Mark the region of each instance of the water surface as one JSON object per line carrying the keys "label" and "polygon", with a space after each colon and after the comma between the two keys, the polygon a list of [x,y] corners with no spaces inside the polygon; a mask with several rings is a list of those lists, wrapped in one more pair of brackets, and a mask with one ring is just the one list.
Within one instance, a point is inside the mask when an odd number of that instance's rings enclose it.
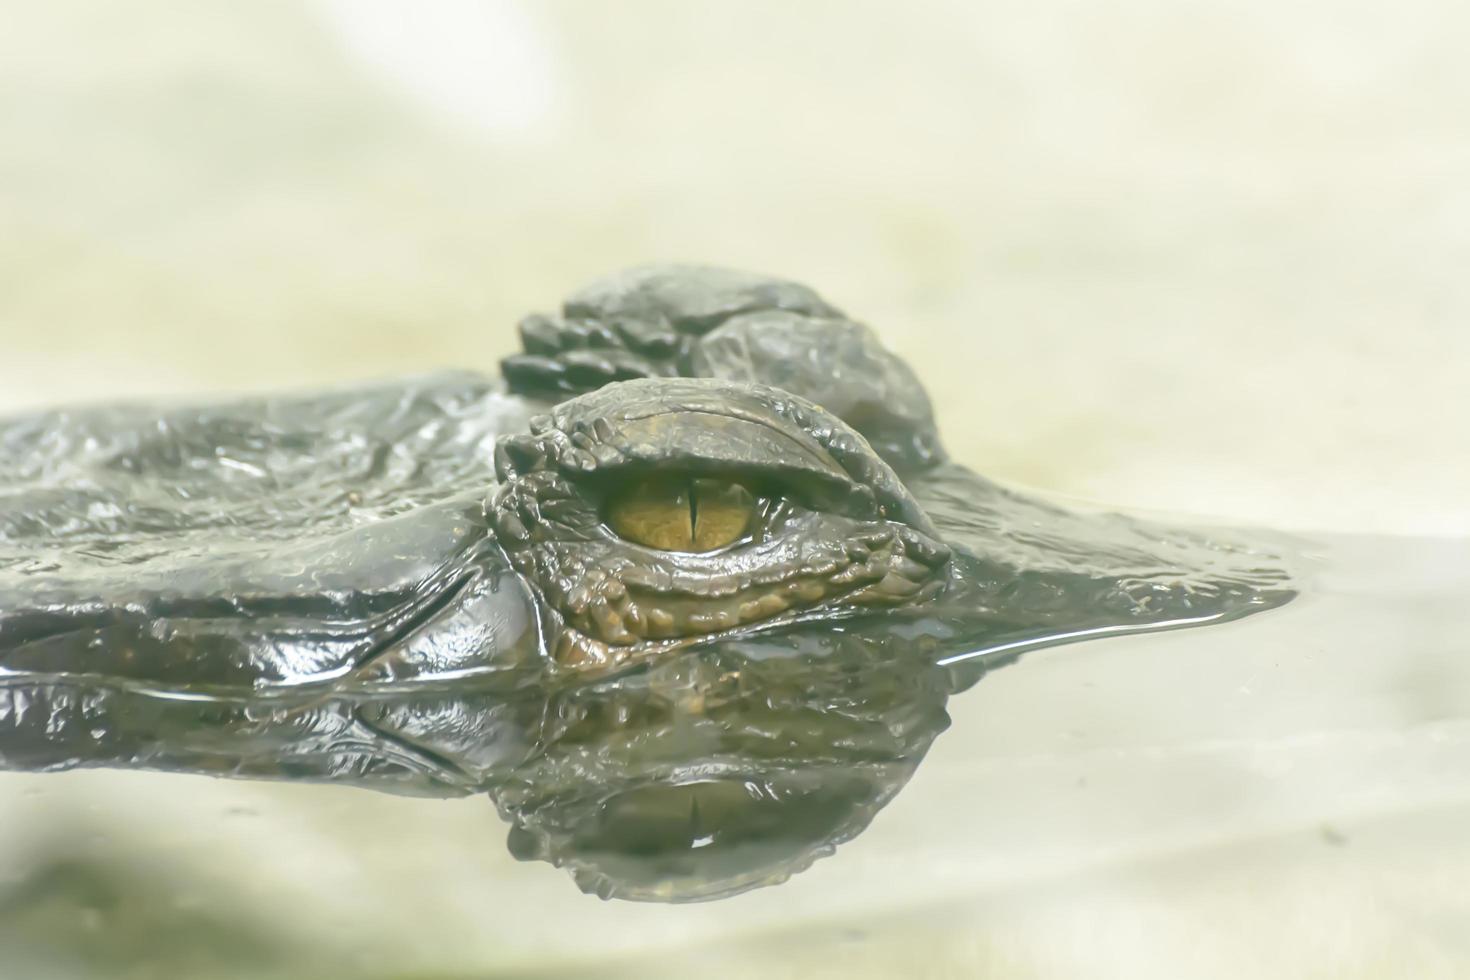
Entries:
{"label": "water surface", "polygon": [[1111,976],[1173,968],[1188,976],[1450,976],[1463,955],[1470,853],[1470,591],[1470,542],[1340,537],[1304,543],[1305,595],[1285,608],[1224,626],[1095,641],[1032,652],[949,702],[953,722],[907,787],[856,840],[790,883],[707,905],[674,907],[602,902],[578,893],[560,870],[515,862],[504,852],[504,826],[483,799],[424,801],[330,786],[236,782],[200,777],[104,772],[0,776],[0,816],[8,830],[0,864],[0,943],[16,976],[372,977],[598,976],[885,976],[916,966],[922,975]]}

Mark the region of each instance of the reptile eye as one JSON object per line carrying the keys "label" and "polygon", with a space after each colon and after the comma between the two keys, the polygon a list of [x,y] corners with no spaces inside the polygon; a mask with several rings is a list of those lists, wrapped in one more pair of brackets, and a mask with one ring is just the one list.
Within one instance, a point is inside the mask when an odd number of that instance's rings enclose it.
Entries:
{"label": "reptile eye", "polygon": [[628,541],[659,550],[690,552],[706,552],[726,546],[740,539],[746,532],[756,511],[756,500],[745,487],[729,481],[707,478],[667,477],[643,481],[614,496],[606,509],[606,521],[613,531]]}

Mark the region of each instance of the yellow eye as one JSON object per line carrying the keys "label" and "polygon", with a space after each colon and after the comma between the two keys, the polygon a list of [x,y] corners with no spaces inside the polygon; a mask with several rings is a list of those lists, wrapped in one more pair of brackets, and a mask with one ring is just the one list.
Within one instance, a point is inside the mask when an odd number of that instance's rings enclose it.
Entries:
{"label": "yellow eye", "polygon": [[712,551],[732,543],[746,534],[755,511],[755,499],[743,486],[726,481],[704,478],[656,478],[639,483],[614,497],[607,508],[606,519],[613,531],[628,541],[659,550],[690,552]]}

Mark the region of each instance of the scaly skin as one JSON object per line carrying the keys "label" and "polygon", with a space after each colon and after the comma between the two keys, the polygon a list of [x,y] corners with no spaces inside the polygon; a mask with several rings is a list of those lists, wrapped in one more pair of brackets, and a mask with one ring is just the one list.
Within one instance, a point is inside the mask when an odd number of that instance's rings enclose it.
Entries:
{"label": "scaly skin", "polygon": [[[537,588],[542,606],[557,619],[555,659],[562,666],[607,669],[657,655],[698,640],[812,613],[913,602],[936,587],[950,553],[904,486],[851,429],[805,400],[766,386],[706,381],[630,381],[595,395],[582,396],[531,422],[532,434],[502,441],[496,467],[501,484],[489,509],[493,528],[516,568]],[[623,540],[604,523],[600,497],[644,472],[735,474],[749,484],[768,488],[750,541],[706,554],[659,551]]]}
{"label": "scaly skin", "polygon": [[[947,722],[945,699],[1025,649],[1097,635],[1225,621],[1278,605],[1295,595],[1281,558],[1262,540],[1155,525],[1116,515],[1078,515],[996,486],[945,458],[922,386],[870,333],[800,285],[723,270],[673,266],[622,273],[574,295],[559,318],[533,317],[521,325],[528,353],[506,360],[505,382],[464,373],[315,395],[171,409],[129,405],[45,413],[0,422],[0,766],[29,770],[100,766],[327,781],[433,796],[487,793],[510,824],[512,853],[569,867],[583,888],[604,896],[671,901],[714,898],[782,880],[856,834],[897,793]],[[609,503],[645,479],[669,476],[747,487],[752,511],[737,539],[707,551],[654,548],[615,531]]]}

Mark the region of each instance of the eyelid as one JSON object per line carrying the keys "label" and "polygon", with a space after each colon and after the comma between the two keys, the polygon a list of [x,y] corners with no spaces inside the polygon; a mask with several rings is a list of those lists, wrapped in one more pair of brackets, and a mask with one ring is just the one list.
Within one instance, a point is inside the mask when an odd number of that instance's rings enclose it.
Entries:
{"label": "eyelid", "polygon": [[660,477],[676,476],[691,479],[723,480],[744,486],[759,498],[788,498],[823,510],[829,501],[839,501],[854,487],[853,481],[830,474],[797,467],[752,463],[737,465],[720,460],[685,454],[678,454],[656,462],[631,458],[600,466],[595,473],[574,476],[578,481],[604,495],[632,483]]}

